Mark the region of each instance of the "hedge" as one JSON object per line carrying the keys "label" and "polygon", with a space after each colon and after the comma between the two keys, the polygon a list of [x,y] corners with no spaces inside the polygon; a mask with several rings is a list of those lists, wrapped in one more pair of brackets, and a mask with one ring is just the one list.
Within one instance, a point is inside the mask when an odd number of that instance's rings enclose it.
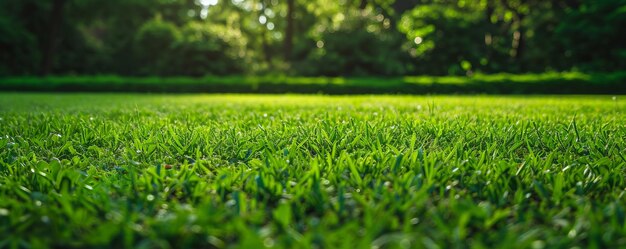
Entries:
{"label": "hedge", "polygon": [[142,92],[165,93],[191,93],[195,92],[214,93],[314,93],[337,94],[376,94],[380,93],[393,94],[475,94],[479,93],[492,94],[626,94],[626,72],[598,74],[568,73],[553,73],[514,75],[510,74],[484,75],[476,75],[471,77],[453,76],[434,77],[430,76],[414,76],[387,78],[344,78],[265,76],[227,76],[223,77],[209,76],[200,78],[182,77],[169,77],[165,78],[151,77],[91,76],[12,77],[0,78],[0,91],[76,92]]}

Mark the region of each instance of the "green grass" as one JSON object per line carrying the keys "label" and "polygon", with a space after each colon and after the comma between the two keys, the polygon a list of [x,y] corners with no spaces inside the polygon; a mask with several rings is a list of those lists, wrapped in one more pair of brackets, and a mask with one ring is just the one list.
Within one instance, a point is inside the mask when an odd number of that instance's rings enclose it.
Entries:
{"label": "green grass", "polygon": [[551,73],[518,75],[504,74],[487,75],[434,77],[430,76],[417,76],[382,78],[370,77],[356,78],[300,77],[270,76],[233,76],[223,77],[209,76],[200,78],[180,77],[131,77],[109,76],[62,76],[38,77],[0,77],[0,91],[25,91],[120,92],[165,92],[188,93],[204,92],[221,93],[320,93],[335,94],[394,93],[411,94],[445,93],[539,94],[626,94],[626,72],[618,72],[597,74],[571,73]]}
{"label": "green grass", "polygon": [[471,96],[459,97],[437,96],[364,96],[340,97],[292,95],[161,95],[9,94],[0,94],[0,248],[67,248],[72,247],[115,248],[444,248],[626,248],[626,140],[626,101],[608,96]]}

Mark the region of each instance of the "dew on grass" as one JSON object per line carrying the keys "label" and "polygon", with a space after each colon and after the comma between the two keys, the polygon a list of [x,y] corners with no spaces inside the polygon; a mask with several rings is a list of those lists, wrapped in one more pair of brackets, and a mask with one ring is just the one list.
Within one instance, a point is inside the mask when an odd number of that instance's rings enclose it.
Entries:
{"label": "dew on grass", "polygon": [[263,243],[265,247],[273,247],[275,244],[274,240],[270,238],[266,238]]}
{"label": "dew on grass", "polygon": [[155,196],[151,194],[150,194],[146,196],[146,200],[149,201],[153,201],[155,198]]}
{"label": "dew on grass", "polygon": [[231,207],[235,205],[236,203],[236,201],[231,199],[232,200],[228,200],[225,204],[226,206]]}
{"label": "dew on grass", "polygon": [[110,211],[105,214],[105,218],[108,220],[117,221],[121,220],[124,217],[118,212],[114,211]]}
{"label": "dew on grass", "polygon": [[531,246],[532,246],[533,249],[543,249],[545,246],[545,242],[541,240],[535,240],[537,241],[533,241]]}
{"label": "dew on grass", "polygon": [[575,229],[571,229],[568,233],[568,237],[573,239],[574,238],[577,236],[577,230]]}
{"label": "dew on grass", "polygon": [[[178,232],[191,233],[213,221],[229,222],[236,218],[242,232],[253,232],[260,245],[268,237],[274,240],[274,247],[285,247],[282,231],[274,220],[260,220],[272,216],[278,203],[292,208],[290,228],[302,233],[307,242],[331,234],[324,229],[330,220],[346,239],[356,239],[358,226],[346,229],[347,223],[364,224],[367,209],[377,210],[373,222],[379,217],[391,220],[376,225],[390,234],[419,232],[420,219],[429,221],[427,214],[444,212],[449,217],[461,217],[483,203],[492,205],[478,210],[494,217],[490,226],[484,226],[482,219],[469,219],[467,224],[478,243],[485,243],[481,236],[487,233],[502,234],[503,243],[521,241],[530,248],[534,240],[541,239],[547,248],[554,244],[552,234],[563,236],[571,248],[589,239],[590,226],[603,226],[616,231],[620,228],[609,219],[591,220],[588,225],[577,227],[547,224],[541,228],[549,235],[523,237],[535,225],[506,217],[510,213],[551,216],[560,212],[562,207],[589,206],[593,196],[599,208],[586,211],[602,216],[606,206],[626,193],[621,177],[620,159],[615,153],[623,153],[623,116],[607,112],[601,107],[560,106],[540,107],[518,105],[507,108],[492,103],[482,112],[472,112],[473,118],[466,109],[457,108],[458,99],[441,108],[441,119],[423,119],[414,102],[377,109],[386,103],[361,107],[344,106],[347,112],[333,116],[334,106],[324,105],[315,111],[288,107],[277,116],[290,118],[282,124],[266,126],[264,130],[255,129],[265,111],[272,118],[276,107],[253,108],[249,114],[231,114],[218,108],[193,110],[197,117],[187,115],[190,108],[182,110],[181,122],[176,132],[189,146],[193,158],[208,157],[186,174],[162,174],[163,185],[157,186],[158,194],[140,190],[140,197],[145,203],[152,203],[156,210],[132,209],[117,218],[108,210],[104,210],[107,223],[125,224],[131,235],[139,234],[129,225],[135,222],[143,225],[142,235],[165,236],[153,224],[162,224]],[[20,148],[0,150],[0,162],[15,155],[24,159],[17,162],[8,162],[9,168],[24,177],[7,177],[20,195],[28,196],[18,186],[37,191],[46,190],[48,185],[40,175],[40,166],[31,166],[29,152],[35,161],[49,161],[55,156],[64,160],[62,169],[77,177],[76,184],[92,184],[100,192],[74,191],[77,199],[92,202],[104,201],[103,206],[119,209],[118,203],[136,202],[133,197],[137,190],[153,187],[152,165],[171,163],[178,170],[180,157],[170,143],[172,134],[159,131],[161,124],[170,120],[132,119],[123,116],[110,121],[116,131],[102,125],[95,139],[66,134],[65,124],[50,124],[65,135],[58,143],[40,145],[27,135],[1,141],[0,146],[15,139]],[[568,109],[590,112],[576,117],[581,134],[592,134],[604,151],[581,158],[573,133],[562,132],[560,125],[567,126]],[[97,145],[103,151],[108,151],[102,158],[89,152],[80,162],[103,168],[86,176],[79,175],[84,166],[66,163],[72,155],[61,149],[66,138],[75,149]],[[138,165],[133,165],[131,146],[136,138],[154,139],[167,143]],[[544,188],[549,194],[554,191],[554,171],[565,175],[561,189],[574,185],[575,190],[546,198],[529,183],[533,180],[545,183]],[[228,158],[233,158],[244,148],[254,148],[256,165],[249,163],[228,163]],[[348,164],[343,157],[355,160],[356,165],[364,165],[359,183],[343,173]],[[41,199],[42,205],[33,223],[38,224],[42,214],[48,215],[53,222],[62,221],[48,201]],[[392,160],[399,153],[406,153],[406,170],[389,174]],[[35,121],[33,128],[22,132],[49,140],[54,136]],[[506,146],[489,146],[504,144],[510,138],[510,144],[525,142],[522,147],[534,151],[524,154],[508,153]],[[71,203],[73,210],[98,218],[101,212]],[[193,243],[210,243],[224,247],[224,241],[208,242],[209,230],[202,236],[193,236]],[[239,242],[239,234],[225,230],[217,236],[234,243]],[[0,125],[0,133],[12,134],[24,128],[12,123],[7,127]],[[31,226],[34,235],[56,235],[60,232]],[[442,241],[453,238],[437,228],[428,233]],[[546,167],[542,164],[551,150],[562,154]],[[255,188],[253,176],[263,174],[265,189]],[[328,131],[314,120],[343,124]],[[246,207],[247,215],[233,216],[237,203]],[[246,193],[241,203],[229,199],[232,192]],[[563,209],[563,216],[576,220],[579,211]],[[124,165],[132,174],[122,174],[113,170],[114,165]],[[413,241],[393,235],[394,245]],[[80,224],[62,223],[60,229],[80,228]],[[14,206],[10,206],[15,220],[24,215]],[[446,231],[454,231],[456,222],[441,224]],[[453,153],[455,144],[466,145],[462,154]],[[272,233],[261,236],[255,233],[264,226]],[[198,215],[197,223],[184,221],[192,214]],[[0,195],[0,199],[19,200],[18,196]],[[193,210],[179,210],[180,203],[187,203]],[[329,132],[327,139],[314,133],[321,130]],[[194,195],[177,190],[188,185]],[[317,163],[318,175],[307,173]],[[63,120],[72,126],[73,116],[69,115]],[[520,234],[510,234],[509,227],[515,227]],[[288,156],[280,157],[286,147],[290,148]],[[134,215],[140,219],[125,220],[126,215]],[[4,218],[9,213],[0,209],[0,219]],[[312,225],[321,219],[325,221],[321,227]],[[291,115],[302,116],[302,121],[294,121]],[[601,102],[613,106],[608,96]],[[153,202],[146,201],[149,193],[154,195]],[[483,155],[485,160],[475,160],[475,155]],[[44,170],[49,176],[56,175],[55,171]],[[428,149],[428,156],[424,156],[421,146]],[[606,245],[615,245],[615,240],[607,240]],[[508,184],[507,178],[521,184]],[[353,219],[343,223],[346,214]],[[207,121],[217,116],[220,122]],[[582,104],[595,106],[599,101]],[[333,159],[332,150],[340,152]],[[425,201],[428,212],[421,209]],[[370,236],[368,228],[364,228],[365,235]],[[312,159],[312,150],[319,156]],[[120,136],[115,132],[130,132]],[[318,179],[321,186],[312,185]],[[591,187],[582,192],[587,183]],[[371,116],[377,110],[379,117]],[[413,135],[417,140],[410,144]],[[31,209],[37,204],[34,198]],[[518,166],[525,160],[526,166]]]}
{"label": "dew on grass", "polygon": [[207,242],[212,245],[216,247],[216,248],[220,248],[224,247],[225,243],[225,242],[220,239],[212,235],[207,237]]}
{"label": "dew on grass", "polygon": [[190,231],[194,233],[200,233],[202,230],[201,226],[197,225],[193,225],[190,227]]}
{"label": "dew on grass", "polygon": [[409,240],[409,239],[405,237],[400,240],[400,248],[406,249],[407,248],[411,248],[411,240]]}
{"label": "dew on grass", "polygon": [[156,215],[157,218],[162,220],[166,219],[171,216],[168,216],[169,212],[167,210],[163,209],[159,209]]}

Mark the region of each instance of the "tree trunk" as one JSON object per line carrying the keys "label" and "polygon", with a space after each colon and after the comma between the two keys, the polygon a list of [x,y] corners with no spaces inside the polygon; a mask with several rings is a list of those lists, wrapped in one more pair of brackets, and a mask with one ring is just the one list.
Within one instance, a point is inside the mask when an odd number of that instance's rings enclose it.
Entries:
{"label": "tree trunk", "polygon": [[524,64],[523,58],[525,55],[526,40],[524,26],[523,28],[522,22],[526,16],[520,14],[519,18],[519,22],[520,22],[518,30],[517,29],[518,34],[516,52],[516,59],[518,63],[520,68],[523,72],[526,68]]}
{"label": "tree trunk", "polygon": [[561,7],[575,8],[579,8],[581,3],[580,2],[579,0],[567,0],[563,2],[562,1]]}
{"label": "tree trunk", "polygon": [[[514,13],[514,21],[512,25],[515,29],[513,36],[513,40],[511,54],[515,62],[518,63],[520,69],[523,71],[525,67],[523,64],[522,58],[524,55],[526,42],[525,37],[523,23],[526,15],[520,12],[519,8],[512,7],[509,2],[505,0],[500,0],[500,2],[505,8]],[[528,2],[524,0],[520,0],[522,5]]]}
{"label": "tree trunk", "polygon": [[262,42],[263,52],[265,61],[271,66],[272,58],[272,57],[268,43],[267,38],[267,31],[263,30],[262,33],[262,38],[261,36]]}
{"label": "tree trunk", "polygon": [[287,12],[286,21],[287,25],[286,26],[284,44],[284,56],[286,61],[290,61],[291,59],[293,46],[294,26],[294,7],[295,3],[293,2],[296,0],[287,0]]}
{"label": "tree trunk", "polygon": [[[262,47],[265,61],[266,61],[271,68],[271,54],[267,38],[267,27],[264,26],[265,24],[262,25],[261,37]],[[262,16],[265,11],[266,7],[266,3],[262,1],[261,0],[262,7],[260,12],[259,17]]]}
{"label": "tree trunk", "polygon": [[[495,24],[491,22],[491,17],[494,13],[495,9],[495,4],[492,0],[488,0],[485,10],[485,16],[488,27],[484,35],[485,39],[484,44],[485,42],[485,56],[487,59],[487,63],[489,63],[493,60],[494,49],[492,45],[494,36],[497,32],[497,28]],[[488,64],[483,66],[487,68],[487,72],[490,69]]]}
{"label": "tree trunk", "polygon": [[524,55],[525,50],[525,46],[526,40],[525,42],[524,28],[522,23],[525,17],[524,15],[519,14],[518,13],[516,23],[517,21],[517,28],[514,33],[514,39],[513,43],[514,55],[515,59],[519,61]]}
{"label": "tree trunk", "polygon": [[51,73],[52,69],[57,46],[59,38],[59,33],[63,20],[63,9],[67,0],[53,0],[52,7],[48,24],[48,28],[42,48],[43,49],[42,53],[43,57],[40,71],[41,75],[47,75]]}
{"label": "tree trunk", "polygon": [[400,16],[405,12],[414,8],[419,5],[422,2],[418,0],[401,0],[399,1],[394,1],[391,5],[393,9],[397,16]]}
{"label": "tree trunk", "polygon": [[526,39],[525,40],[524,29],[522,28],[521,27],[519,31],[518,31],[520,35],[519,36],[517,51],[517,59],[520,60],[524,57],[525,53]]}
{"label": "tree trunk", "polygon": [[364,10],[367,6],[367,0],[361,0],[360,3],[359,8],[360,10]]}

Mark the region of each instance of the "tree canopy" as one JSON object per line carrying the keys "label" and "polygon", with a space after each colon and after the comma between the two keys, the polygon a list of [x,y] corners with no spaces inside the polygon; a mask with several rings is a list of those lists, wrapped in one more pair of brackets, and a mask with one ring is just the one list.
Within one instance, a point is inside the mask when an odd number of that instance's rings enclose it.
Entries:
{"label": "tree canopy", "polygon": [[0,75],[75,74],[159,75],[163,76],[180,75],[198,76],[209,75],[264,74],[347,76],[383,76],[418,74],[441,75],[465,75],[501,72],[519,73],[553,71],[614,71],[626,69],[626,37],[622,31],[626,24],[626,0],[340,0],[104,0],[5,0],[0,3]]}

